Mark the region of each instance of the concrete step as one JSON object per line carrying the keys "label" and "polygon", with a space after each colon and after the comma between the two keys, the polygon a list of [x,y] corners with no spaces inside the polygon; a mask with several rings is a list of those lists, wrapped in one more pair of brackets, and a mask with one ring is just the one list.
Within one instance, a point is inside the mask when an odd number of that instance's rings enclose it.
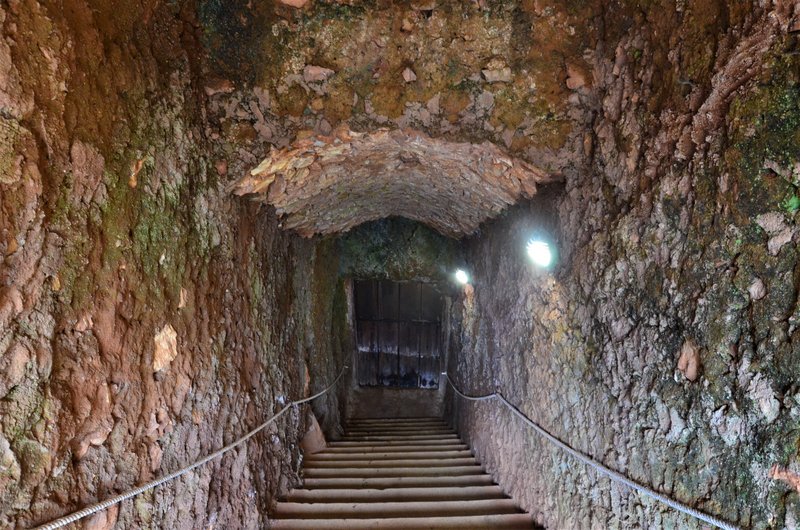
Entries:
{"label": "concrete step", "polygon": [[271,521],[271,528],[275,530],[359,530],[370,529],[393,530],[419,530],[423,529],[438,530],[516,530],[533,528],[532,518],[527,514],[505,514],[501,515],[486,515],[447,517],[425,517],[415,518],[411,517],[389,518],[359,519],[287,519]]}
{"label": "concrete step", "polygon": [[366,442],[371,441],[387,442],[428,441],[428,440],[435,441],[446,440],[451,442],[459,440],[458,434],[430,434],[380,435],[369,434],[359,435],[353,435],[345,434],[339,441],[343,442],[352,441]]}
{"label": "concrete step", "polygon": [[431,439],[389,440],[343,440],[329,443],[329,447],[333,448],[340,447],[383,447],[402,446],[425,445],[451,445],[461,443],[457,437],[452,438],[438,439]]}
{"label": "concrete step", "polygon": [[505,514],[521,513],[512,499],[481,499],[479,500],[383,502],[361,503],[355,504],[351,502],[341,503],[304,503],[288,502],[278,503],[275,512],[275,517],[287,519],[321,519],[358,518],[427,517]]}
{"label": "concrete step", "polygon": [[337,445],[337,442],[331,442],[323,453],[330,454],[365,453],[398,452],[420,452],[455,451],[468,450],[468,445],[461,443],[442,444],[396,445],[379,445],[361,444],[348,442],[344,445]]}
{"label": "concrete step", "polygon": [[391,502],[435,501],[469,500],[478,499],[498,499],[507,498],[500,487],[496,485],[489,486],[439,487],[419,487],[376,489],[294,489],[286,497],[286,502],[333,503],[349,502],[354,503]]}
{"label": "concrete step", "polygon": [[304,478],[378,478],[401,477],[429,477],[433,476],[440,477],[449,476],[480,475],[484,472],[478,464],[473,465],[438,467],[386,467],[358,468],[318,468],[304,469],[303,474]]}
{"label": "concrete step", "polygon": [[345,429],[345,435],[350,436],[393,436],[416,435],[453,435],[457,434],[452,429],[445,427],[440,428],[414,429],[411,428],[407,429],[355,429],[349,428]]}
{"label": "concrete step", "polygon": [[412,424],[417,425],[427,423],[445,423],[443,419],[438,417],[423,417],[421,418],[352,418],[346,421],[347,425],[354,424]]}
{"label": "concrete step", "polygon": [[333,488],[340,489],[381,489],[415,487],[452,487],[485,486],[494,485],[492,477],[486,474],[479,475],[443,476],[415,477],[375,477],[371,478],[355,477],[341,478],[343,477],[306,478],[303,483],[305,489],[329,489]]}
{"label": "concrete step", "polygon": [[441,422],[432,422],[428,423],[386,423],[380,424],[376,423],[372,424],[355,424],[351,423],[344,426],[346,430],[401,430],[399,431],[414,429],[450,429],[451,427],[445,423]]}
{"label": "concrete step", "polygon": [[404,432],[410,432],[424,430],[446,430],[453,432],[454,430],[449,426],[445,424],[425,424],[423,425],[349,425],[344,426],[344,431],[357,431],[372,432],[379,431]]}
{"label": "concrete step", "polygon": [[360,459],[328,461],[323,460],[309,461],[305,461],[304,465],[304,469],[321,469],[325,468],[332,469],[391,467],[403,468],[432,467],[473,466],[479,465],[475,458],[471,456],[460,458],[432,459],[425,460],[404,458],[398,459],[387,459],[383,458],[373,459]]}
{"label": "concrete step", "polygon": [[349,423],[345,424],[345,428],[350,429],[396,429],[400,430],[409,429],[442,428],[450,428],[449,424],[439,421],[437,422],[411,423]]}
{"label": "concrete step", "polygon": [[452,458],[467,458],[472,456],[471,450],[463,449],[464,450],[442,451],[404,451],[370,452],[332,453],[325,451],[308,456],[304,460],[305,463],[315,463],[323,461],[362,460],[374,460],[381,459],[386,460],[401,459],[434,460]]}
{"label": "concrete step", "polygon": [[441,427],[447,427],[450,425],[445,422],[440,420],[430,420],[432,421],[418,422],[386,422],[382,421],[360,422],[348,422],[344,425],[349,428],[412,428]]}
{"label": "concrete step", "polygon": [[303,473],[303,487],[292,491],[277,505],[269,528],[302,530],[311,529],[356,530],[366,528],[414,530],[435,529],[470,530],[492,529],[533,528],[532,518],[521,510],[484,471],[469,449],[452,429],[438,418],[393,420],[354,420],[347,427],[345,435],[341,440],[331,442],[326,449],[305,459]]}

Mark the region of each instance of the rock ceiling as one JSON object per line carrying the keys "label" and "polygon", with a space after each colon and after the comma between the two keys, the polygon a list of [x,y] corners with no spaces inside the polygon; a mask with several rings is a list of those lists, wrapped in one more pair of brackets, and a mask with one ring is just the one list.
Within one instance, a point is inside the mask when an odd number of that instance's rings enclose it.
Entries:
{"label": "rock ceiling", "polygon": [[425,223],[448,236],[457,238],[473,233],[481,223],[523,198],[529,198],[536,193],[537,185],[552,181],[554,177],[526,162],[508,155],[492,143],[458,143],[430,137],[418,131],[381,129],[368,133],[353,132],[344,125],[328,135],[301,133],[293,144],[283,149],[273,149],[260,164],[232,185],[231,191],[238,195],[250,195],[273,206],[283,219],[283,226],[305,236],[340,233],[364,222],[386,217],[399,216]]}

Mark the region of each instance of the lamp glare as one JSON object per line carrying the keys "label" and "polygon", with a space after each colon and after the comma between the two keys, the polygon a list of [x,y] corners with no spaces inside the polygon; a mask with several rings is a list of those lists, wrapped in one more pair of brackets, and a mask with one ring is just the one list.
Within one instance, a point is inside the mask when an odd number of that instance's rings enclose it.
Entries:
{"label": "lamp glare", "polygon": [[531,240],[527,245],[527,252],[529,257],[536,266],[543,267],[547,267],[551,264],[553,257],[549,244],[540,240]]}

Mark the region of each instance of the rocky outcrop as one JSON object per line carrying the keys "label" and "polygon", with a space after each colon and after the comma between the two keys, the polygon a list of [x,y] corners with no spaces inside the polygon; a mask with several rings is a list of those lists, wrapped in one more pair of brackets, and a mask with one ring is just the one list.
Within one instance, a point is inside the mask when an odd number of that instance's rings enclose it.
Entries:
{"label": "rocky outcrop", "polygon": [[485,141],[494,144],[487,154],[503,153],[504,158],[519,159],[553,176],[581,158],[582,131],[574,126],[581,116],[572,105],[586,95],[592,80],[577,81],[590,70],[583,55],[595,38],[594,5],[552,2],[310,2],[301,10],[264,2],[233,0],[224,3],[201,1],[200,16],[211,76],[231,83],[236,89],[214,95],[208,113],[222,125],[217,133],[234,147],[246,142],[257,156],[228,168],[233,177],[242,178],[269,156],[269,147],[289,149],[301,131],[328,137],[341,126],[368,138],[378,130],[413,131],[432,147],[470,142],[475,153]]}
{"label": "rocky outcrop", "polygon": [[[800,517],[800,502],[791,479],[800,464],[796,420],[800,412],[796,383],[799,334],[796,167],[800,158],[796,132],[799,122],[797,36],[787,33],[792,7],[782,2],[770,8],[713,1],[705,4],[650,5],[635,13],[621,5],[605,12],[603,36],[593,52],[592,93],[585,101],[593,109],[585,140],[587,164],[568,171],[563,197],[536,199],[486,228],[469,245],[468,259],[475,279],[474,294],[465,292],[455,313],[462,323],[450,369],[468,393],[498,390],[552,434],[628,477],[692,506],[748,528],[795,528]],[[558,528],[702,527],[698,522],[604,479],[541,439],[495,403],[470,404],[455,400],[460,425],[483,462],[546,526]],[[560,260],[551,272],[538,270],[525,257],[524,242],[537,230],[547,233],[558,245]]]}
{"label": "rocky outcrop", "polygon": [[[292,400],[323,387],[338,372],[341,362],[331,351],[331,308],[316,300],[333,300],[337,284],[329,244],[299,240],[279,231],[273,214],[230,198],[218,176],[224,166],[203,120],[204,89],[197,79],[200,54],[192,9],[179,3],[74,1],[51,7],[37,2],[11,1],[0,7],[0,408],[0,527],[28,528],[181,467],[235,439]],[[305,415],[294,412],[244,447],[176,481],[92,518],[91,528],[195,528],[220,525],[241,528],[262,527],[275,492],[290,486],[299,464],[298,443],[305,429]],[[317,406],[337,424],[337,396]]]}
{"label": "rocky outcrop", "polygon": [[464,258],[461,246],[458,241],[446,237],[425,225],[401,218],[390,218],[360,225],[337,238],[337,245],[340,263],[340,271],[343,276],[357,278],[386,279],[396,281],[414,281],[435,284],[438,290],[444,294],[449,294],[452,290],[452,274],[457,267],[462,266]]}

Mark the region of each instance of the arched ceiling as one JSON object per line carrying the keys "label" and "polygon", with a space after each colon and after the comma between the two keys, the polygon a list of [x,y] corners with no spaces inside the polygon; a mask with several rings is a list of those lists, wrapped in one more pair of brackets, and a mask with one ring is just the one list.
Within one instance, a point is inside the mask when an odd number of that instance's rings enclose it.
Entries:
{"label": "arched ceiling", "polygon": [[592,54],[598,34],[593,22],[597,3],[575,4],[558,0],[498,2],[413,1],[385,2],[309,0],[305,2],[229,0],[223,3],[203,0],[200,15],[208,58],[203,66],[211,120],[210,136],[220,138],[219,175],[237,180],[231,190],[274,206],[285,227],[305,236],[339,233],[366,221],[395,216],[421,221],[451,238],[473,233],[481,223],[536,192],[537,186],[582,165],[594,148],[589,108],[594,108]]}
{"label": "arched ceiling", "polygon": [[274,207],[283,220],[283,226],[305,236],[340,233],[364,222],[386,217],[399,216],[425,223],[445,235],[456,238],[473,233],[479,225],[521,199],[533,197],[539,184],[553,181],[555,177],[524,161],[509,155],[490,142],[477,144],[432,138],[419,131],[379,129],[369,133],[353,132],[343,125],[328,135],[301,133],[296,141],[286,148],[272,150],[260,164],[232,185],[231,191],[238,195],[252,195]]}

